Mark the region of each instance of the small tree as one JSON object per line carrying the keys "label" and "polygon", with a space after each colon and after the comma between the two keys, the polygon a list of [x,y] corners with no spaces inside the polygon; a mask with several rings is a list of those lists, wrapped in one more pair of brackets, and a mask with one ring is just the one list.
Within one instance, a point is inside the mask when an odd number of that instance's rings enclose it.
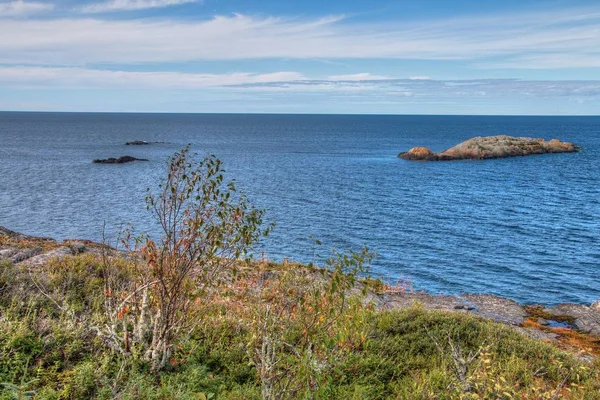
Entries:
{"label": "small tree", "polygon": [[124,235],[123,242],[130,250],[135,251],[133,258],[141,256],[141,262],[137,262],[135,285],[121,292],[117,302],[110,287],[106,287],[108,314],[112,322],[112,337],[117,337],[123,353],[128,352],[132,346],[151,362],[152,370],[157,371],[165,367],[171,356],[174,344],[184,335],[190,332],[202,322],[202,314],[198,304],[210,290],[211,286],[224,270],[235,274],[236,263],[249,259],[249,251],[259,238],[267,234],[271,227],[261,229],[264,211],[251,206],[245,196],[237,193],[233,182],[224,183],[222,162],[214,156],[207,157],[196,163],[188,146],[169,159],[167,176],[155,194],[149,190],[146,199],[148,208],[158,220],[162,234],[158,240],[146,234],[134,238],[129,234]]}
{"label": "small tree", "polygon": [[292,268],[283,270],[277,278],[271,278],[259,284],[252,328],[251,356],[261,383],[262,400],[304,398],[313,400],[332,378],[336,363],[346,352],[351,351],[366,341],[367,321],[371,308],[366,298],[364,288],[357,285],[357,279],[375,255],[364,248],[361,253],[336,253],[325,261],[325,269]]}

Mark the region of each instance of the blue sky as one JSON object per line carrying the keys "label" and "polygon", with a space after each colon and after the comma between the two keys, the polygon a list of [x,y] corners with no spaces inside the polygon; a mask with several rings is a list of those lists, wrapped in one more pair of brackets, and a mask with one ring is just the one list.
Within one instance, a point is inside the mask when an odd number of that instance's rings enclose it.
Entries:
{"label": "blue sky", "polygon": [[0,110],[171,112],[356,113],[397,114],[467,114],[600,115],[600,2],[596,0],[395,0],[306,0],[302,1],[282,0],[0,0]]}

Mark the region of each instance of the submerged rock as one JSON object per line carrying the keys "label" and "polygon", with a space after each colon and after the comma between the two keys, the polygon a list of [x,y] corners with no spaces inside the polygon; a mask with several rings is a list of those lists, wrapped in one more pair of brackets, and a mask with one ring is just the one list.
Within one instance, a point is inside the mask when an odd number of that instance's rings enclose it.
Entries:
{"label": "submerged rock", "polygon": [[472,160],[513,157],[539,154],[554,153],[566,153],[579,151],[579,147],[570,142],[563,142],[557,139],[548,140],[524,137],[514,137],[503,135],[498,136],[478,137],[470,139],[440,153],[435,153],[425,147],[415,147],[406,152],[401,153],[397,156],[406,160],[429,161]]}
{"label": "submerged rock", "polygon": [[117,158],[99,159],[93,160],[93,163],[100,164],[120,164],[132,162],[137,161],[149,161],[146,159],[140,159],[130,156],[124,156]]}

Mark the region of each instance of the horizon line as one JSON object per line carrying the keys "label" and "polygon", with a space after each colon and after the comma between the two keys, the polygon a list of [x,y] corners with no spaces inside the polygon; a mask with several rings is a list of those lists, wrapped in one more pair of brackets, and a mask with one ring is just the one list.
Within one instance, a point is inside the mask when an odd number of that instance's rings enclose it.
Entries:
{"label": "horizon line", "polygon": [[283,112],[194,112],[154,111],[60,111],[38,110],[0,110],[0,114],[14,113],[47,114],[134,114],[138,115],[142,114],[167,115],[276,115],[299,116],[431,116],[435,117],[442,116],[486,117],[593,117],[600,117],[600,114],[595,115],[591,114],[443,114],[413,113],[404,114],[400,113],[305,113]]}

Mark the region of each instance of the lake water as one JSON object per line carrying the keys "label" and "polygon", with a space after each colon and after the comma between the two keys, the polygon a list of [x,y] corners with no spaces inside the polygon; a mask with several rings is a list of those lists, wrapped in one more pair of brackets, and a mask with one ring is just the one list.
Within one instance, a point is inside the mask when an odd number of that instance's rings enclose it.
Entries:
{"label": "lake water", "polygon": [[[130,221],[140,230],[157,231],[143,203],[146,187],[155,187],[169,156],[189,142],[198,153],[214,153],[225,162],[227,177],[234,178],[256,206],[267,209],[267,219],[278,225],[262,246],[272,260],[286,258],[310,262],[313,252],[311,235],[323,241],[319,254],[327,255],[330,248],[359,250],[364,243],[380,254],[373,266],[373,274],[392,280],[410,280],[416,290],[456,294],[466,292],[499,294],[526,303],[590,302],[600,298],[600,117],[360,116],[293,115],[220,115],[0,113],[0,226],[34,235],[101,240],[103,221],[112,235]],[[429,163],[409,162],[397,158],[398,153],[415,146],[426,146],[437,152],[474,136],[495,134],[555,138],[583,145],[582,152],[496,160]],[[93,159],[130,155],[151,161],[119,165],[95,165]],[[123,146],[129,140],[167,142],[148,146]]]}

